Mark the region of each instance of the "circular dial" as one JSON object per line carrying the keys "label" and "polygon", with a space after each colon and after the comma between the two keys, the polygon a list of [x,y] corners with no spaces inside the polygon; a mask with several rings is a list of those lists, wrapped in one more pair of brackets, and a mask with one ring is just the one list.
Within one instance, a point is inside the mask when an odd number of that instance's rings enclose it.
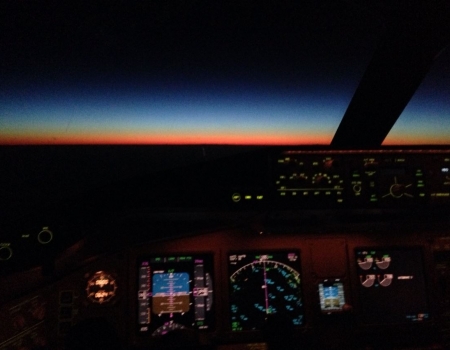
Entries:
{"label": "circular dial", "polygon": [[98,271],[88,280],[86,289],[87,297],[91,302],[101,304],[110,302],[114,298],[116,294],[117,287],[116,280],[111,275],[107,273],[102,271]]}
{"label": "circular dial", "polygon": [[9,245],[0,245],[0,261],[4,261],[8,260],[12,257],[13,253],[13,252]]}
{"label": "circular dial", "polygon": [[301,325],[303,316],[302,303],[300,285],[300,275],[298,271],[283,263],[272,260],[259,260],[247,264],[238,269],[230,276],[231,284],[231,310],[232,326],[233,330],[243,330],[262,329],[268,314],[275,313],[284,313],[291,319],[294,325]]}
{"label": "circular dial", "polygon": [[404,176],[397,175],[391,179],[389,184],[385,185],[386,189],[384,189],[384,193],[382,194],[382,198],[392,198],[397,199],[402,198],[414,198],[414,184],[413,179],[407,178]]}

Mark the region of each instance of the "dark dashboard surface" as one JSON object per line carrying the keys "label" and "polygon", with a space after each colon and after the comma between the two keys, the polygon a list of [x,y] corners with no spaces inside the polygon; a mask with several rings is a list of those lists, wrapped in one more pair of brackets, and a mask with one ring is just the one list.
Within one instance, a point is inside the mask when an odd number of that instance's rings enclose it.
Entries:
{"label": "dark dashboard surface", "polygon": [[[3,217],[1,251],[2,285],[11,286],[1,291],[2,308],[0,316],[3,324],[9,324],[0,343],[2,349],[34,348],[39,342],[51,348],[60,348],[73,327],[99,317],[114,328],[120,342],[127,348],[172,347],[163,343],[164,335],[178,329],[194,329],[199,346],[220,349],[249,349],[254,346],[264,349],[270,341],[261,312],[268,314],[281,309],[291,317],[294,346],[309,348],[427,348],[447,346],[448,281],[450,261],[448,233],[450,197],[450,150],[446,148],[418,147],[351,150],[332,150],[326,147],[229,149],[214,153],[206,146],[186,150],[198,157],[191,164],[166,149],[164,167],[145,163],[146,150],[142,148],[123,150],[123,167],[100,185],[88,178],[60,183],[61,192],[31,194],[21,189],[31,199],[25,206],[3,202],[16,209]],[[98,164],[97,173],[114,171],[114,166],[106,168],[108,148],[97,148],[84,153],[79,149],[70,157]],[[55,180],[59,171],[42,165],[42,188],[45,189],[45,168]],[[11,147],[2,154],[16,155],[30,150]],[[83,161],[73,167],[74,178],[79,178]],[[179,294],[165,294],[166,288],[180,288]],[[35,153],[56,155],[44,149],[33,149]],[[71,159],[61,160],[65,172]],[[137,162],[143,166],[126,167]]]}
{"label": "dark dashboard surface", "polygon": [[[236,218],[235,226],[240,224],[239,215],[254,215],[258,221],[273,221],[294,220],[320,223],[323,216],[331,215],[330,222],[339,221],[390,220],[394,218],[433,220],[447,210],[450,200],[450,150],[443,148],[383,148],[368,150],[332,150],[326,147],[290,148],[192,146],[180,149],[175,147],[67,147],[62,149],[54,147],[20,147],[6,148],[2,154],[4,162],[2,195],[2,241],[9,244],[12,251],[16,250],[15,259],[1,267],[11,271],[23,269],[21,263],[36,264],[36,257],[26,249],[21,253],[21,246],[43,227],[52,226],[64,231],[64,236],[55,237],[55,254],[80,239],[94,235],[91,228],[131,216],[148,215],[157,220],[165,221],[172,215],[178,220],[192,221],[193,228],[200,221],[222,222],[227,216]],[[156,239],[159,235],[142,238]],[[188,213],[196,213],[191,219]],[[292,211],[300,214],[291,215]]]}

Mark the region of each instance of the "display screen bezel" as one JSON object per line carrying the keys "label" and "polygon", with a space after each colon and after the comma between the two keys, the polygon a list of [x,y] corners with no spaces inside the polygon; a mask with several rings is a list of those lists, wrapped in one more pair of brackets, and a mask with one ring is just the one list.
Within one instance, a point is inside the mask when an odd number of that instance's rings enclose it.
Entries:
{"label": "display screen bezel", "polygon": [[[214,296],[215,284],[214,261],[214,254],[209,252],[203,253],[204,252],[183,253],[166,254],[168,253],[143,255],[136,259],[136,268],[137,274],[136,278],[137,292],[135,299],[137,303],[135,321],[137,335],[155,336],[162,335],[172,330],[183,328],[190,328],[199,331],[214,331],[215,327],[215,303]],[[150,280],[151,278],[149,293],[146,300],[151,314],[149,323],[141,323],[141,313],[143,308],[142,302],[141,275],[140,270],[147,261],[149,268],[159,271],[157,275],[173,273],[177,274],[187,273],[189,277],[189,290],[188,294],[189,306],[189,310],[178,310],[184,312],[174,312],[171,316],[169,312],[159,315],[153,314],[153,293],[154,283],[153,278],[156,274],[150,269]],[[210,298],[207,301],[210,310],[206,310],[207,306],[205,304],[205,320],[202,324],[196,321],[195,297]],[[209,284],[201,288],[195,287],[195,260],[203,260],[205,284]],[[207,288],[208,290],[208,297],[200,293]],[[176,261],[182,258],[187,258],[188,256],[192,259]],[[179,275],[180,278],[187,277]],[[186,284],[186,281],[179,282]],[[158,262],[156,259],[162,259]]]}
{"label": "display screen bezel", "polygon": [[235,250],[227,252],[227,278],[229,286],[228,291],[228,298],[229,302],[228,306],[229,310],[229,324],[232,332],[237,332],[260,331],[264,328],[261,324],[250,328],[246,327],[242,327],[242,329],[235,329],[241,327],[234,327],[232,322],[235,322],[233,314],[233,306],[232,287],[231,277],[238,269],[232,266],[230,258],[235,255],[248,255],[252,256],[273,255],[278,259],[278,255],[286,255],[285,259],[288,259],[288,254],[293,254],[296,256],[296,260],[289,263],[287,265],[298,273],[300,280],[298,288],[300,299],[301,320],[300,324],[293,325],[296,327],[303,327],[305,323],[304,293],[303,292],[303,278],[301,260],[301,251],[298,249],[260,249],[258,250]]}
{"label": "display screen bezel", "polygon": [[[354,264],[356,271],[356,281],[358,295],[359,313],[359,319],[362,324],[378,325],[387,324],[410,324],[427,322],[432,320],[431,305],[429,297],[429,288],[426,273],[424,247],[420,246],[364,246],[354,248]],[[405,266],[396,267],[395,270],[391,265],[383,269],[373,269],[373,266],[367,269],[367,266],[363,269],[358,262],[358,255],[363,255],[362,252],[369,252],[373,255],[386,256],[384,260],[379,260],[380,265],[389,256],[390,265],[397,256],[401,256],[405,260],[409,254],[411,258],[409,264],[403,263]],[[385,280],[386,275],[392,275],[392,284],[387,287],[398,286],[395,291],[388,293],[389,289],[380,286],[380,282]],[[371,287],[365,287],[363,283],[368,279],[364,277],[364,271],[369,271],[368,275],[375,275],[375,281]],[[400,285],[399,281],[403,281],[414,280],[413,289]],[[408,302],[414,305],[409,313],[402,310],[408,307]],[[396,299],[401,306],[397,305],[396,301],[382,302],[390,298]],[[375,292],[377,289],[380,295],[377,300]],[[423,309],[416,305],[422,303]],[[371,264],[376,264],[375,258]],[[377,271],[381,271],[378,278]],[[417,275],[412,274],[414,271]]]}
{"label": "display screen bezel", "polygon": [[[343,312],[344,306],[346,302],[346,298],[345,287],[344,282],[340,279],[335,279],[329,278],[331,279],[324,279],[318,283],[317,288],[319,296],[319,303],[321,312],[325,314],[338,313]],[[332,306],[328,308],[324,306],[327,302],[325,300],[330,298],[325,298],[324,292],[324,288],[328,286],[335,286],[338,290],[338,298],[333,298],[339,300],[339,306],[335,307]],[[339,296],[339,292],[343,293]]]}

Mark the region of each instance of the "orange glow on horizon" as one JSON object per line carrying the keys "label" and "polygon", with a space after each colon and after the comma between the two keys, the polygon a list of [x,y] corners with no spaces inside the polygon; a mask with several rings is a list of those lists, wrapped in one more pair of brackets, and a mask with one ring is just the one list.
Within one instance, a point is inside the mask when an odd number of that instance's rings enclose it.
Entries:
{"label": "orange glow on horizon", "polygon": [[60,136],[56,137],[51,135],[0,135],[0,144],[5,145],[122,145],[183,145],[208,144],[253,145],[316,145],[321,144],[325,145],[330,143],[329,137],[321,135],[301,135],[297,136],[287,135],[235,135],[229,134],[207,135],[156,135],[110,134],[94,135],[74,135]]}
{"label": "orange glow on horizon", "polygon": [[[184,131],[170,134],[148,134],[132,132],[117,133],[113,132],[94,132],[59,134],[51,132],[34,133],[30,132],[19,132],[0,135],[0,145],[124,145],[197,145],[201,144],[220,145],[253,145],[257,146],[272,145],[329,145],[331,141],[331,136],[324,133],[297,134],[282,132],[272,134],[257,132],[253,134],[243,132],[239,133],[228,132],[200,133],[191,133]],[[444,135],[403,135],[388,135],[381,146],[424,145],[449,145],[448,138]]]}
{"label": "orange glow on horizon", "polygon": [[443,135],[439,137],[440,136],[434,136],[421,135],[420,137],[412,136],[402,136],[398,135],[394,136],[390,136],[390,138],[388,134],[388,137],[383,141],[382,146],[391,146],[414,145],[449,145],[449,139]]}

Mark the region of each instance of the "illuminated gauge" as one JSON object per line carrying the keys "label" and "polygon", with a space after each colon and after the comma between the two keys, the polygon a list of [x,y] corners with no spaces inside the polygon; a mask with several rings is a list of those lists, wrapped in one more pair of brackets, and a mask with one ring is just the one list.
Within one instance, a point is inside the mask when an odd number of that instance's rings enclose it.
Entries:
{"label": "illuminated gauge", "polygon": [[364,276],[360,276],[360,281],[363,286],[367,288],[369,288],[373,286],[374,285],[376,276],[374,275],[368,275]]}
{"label": "illuminated gauge", "polygon": [[157,328],[152,334],[153,337],[160,336],[167,334],[169,332],[180,329],[184,329],[186,328],[182,325],[171,321],[172,322],[167,322],[163,325]]}
{"label": "illuminated gauge", "polygon": [[268,314],[279,313],[286,315],[291,319],[294,325],[301,325],[303,320],[303,311],[300,284],[300,273],[288,265],[277,261],[260,259],[247,264],[241,267],[230,276],[231,289],[231,293],[230,297],[232,330],[236,331],[262,329],[266,320]]}
{"label": "illuminated gauge", "polygon": [[373,263],[374,260],[372,256],[368,255],[360,259],[359,257],[357,260],[357,262],[360,268],[364,270],[368,270],[372,267]]}
{"label": "illuminated gauge", "polygon": [[381,269],[386,269],[390,266],[391,260],[391,258],[387,255],[385,255],[380,259],[377,258],[375,262],[376,262],[377,267]]}
{"label": "illuminated gauge", "polygon": [[393,274],[384,274],[383,277],[382,277],[378,275],[378,281],[381,286],[386,287],[390,286],[394,277],[393,278]]}
{"label": "illuminated gauge", "polygon": [[116,281],[111,275],[107,273],[102,271],[98,271],[88,280],[86,289],[87,295],[88,300],[94,303],[102,304],[110,302],[116,295],[117,286]]}

